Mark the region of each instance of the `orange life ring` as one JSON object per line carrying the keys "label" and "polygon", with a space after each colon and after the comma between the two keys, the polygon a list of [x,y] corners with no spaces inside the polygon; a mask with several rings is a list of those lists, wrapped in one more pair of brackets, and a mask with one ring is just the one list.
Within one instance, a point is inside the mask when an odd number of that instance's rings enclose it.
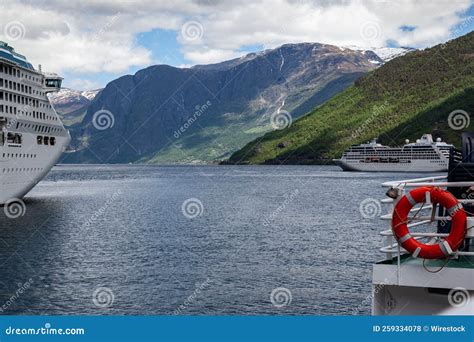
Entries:
{"label": "orange life ring", "polygon": [[[429,259],[442,259],[452,254],[459,248],[465,237],[466,231],[466,214],[462,206],[454,196],[449,192],[436,187],[421,187],[413,190],[408,193],[399,200],[394,209],[392,220],[392,230],[395,237],[400,245],[414,256]],[[416,203],[424,203],[428,194],[429,193],[430,200],[433,205],[437,203],[446,208],[451,218],[451,229],[449,235],[443,240],[436,244],[423,244],[410,235],[408,228],[408,215],[410,211]]]}

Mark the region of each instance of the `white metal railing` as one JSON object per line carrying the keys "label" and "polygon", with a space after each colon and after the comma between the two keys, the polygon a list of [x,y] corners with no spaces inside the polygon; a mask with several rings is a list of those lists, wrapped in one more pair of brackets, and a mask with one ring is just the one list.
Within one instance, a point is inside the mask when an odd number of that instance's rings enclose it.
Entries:
{"label": "white metal railing", "polygon": [[[442,188],[448,187],[474,187],[474,182],[447,182],[447,176],[438,176],[434,177],[429,177],[386,182],[381,185],[386,188],[395,188],[399,191],[396,199],[386,198],[381,200],[382,203],[390,205],[390,210],[388,214],[381,215],[382,220],[391,220],[393,215],[393,211],[396,203],[405,195],[405,193],[415,187],[430,186],[434,186]],[[430,210],[432,214],[427,216],[421,215],[410,220],[415,221],[408,224],[408,228],[419,226],[424,224],[437,223],[439,221],[447,221],[451,220],[451,216],[439,216],[433,213],[437,213],[437,204],[434,209],[432,203],[427,203],[421,208],[414,208],[410,212],[426,212],[426,210]],[[390,225],[390,229],[384,230],[379,233],[386,238],[386,245],[379,250],[386,255],[387,259],[391,260],[395,252],[398,262],[398,266],[400,266],[400,255],[408,253],[404,248],[399,245],[394,236]],[[433,243],[436,239],[448,236],[448,234],[441,233],[413,232],[409,234],[418,240],[420,239],[431,238]],[[467,224],[468,230],[466,238],[474,238],[474,217],[468,217]],[[456,251],[453,257],[457,257],[463,255],[470,256],[474,256],[474,252],[466,251]],[[458,200],[462,203],[474,203],[474,199],[468,198]]]}
{"label": "white metal railing", "polygon": [[383,188],[384,187],[396,187],[399,185],[404,184],[408,184],[418,182],[434,182],[440,180],[447,179],[447,176],[434,176],[436,177],[431,177],[417,178],[405,180],[393,181],[386,182],[382,183]]}

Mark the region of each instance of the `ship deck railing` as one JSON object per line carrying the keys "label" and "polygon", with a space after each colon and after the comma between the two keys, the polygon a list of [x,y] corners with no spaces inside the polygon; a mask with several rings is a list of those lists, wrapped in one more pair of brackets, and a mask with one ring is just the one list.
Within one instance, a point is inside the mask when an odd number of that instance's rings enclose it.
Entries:
{"label": "ship deck railing", "polygon": [[[385,262],[391,262],[396,263],[399,269],[401,264],[413,259],[405,249],[398,244],[393,234],[391,226],[391,222],[395,205],[405,194],[414,188],[427,186],[432,187],[446,188],[461,187],[474,187],[474,181],[470,182],[447,182],[447,176],[437,176],[385,182],[381,185],[385,188],[394,188],[398,189],[398,195],[397,199],[387,198],[381,200],[382,203],[389,206],[389,213],[381,215],[381,219],[389,222],[389,228],[380,232],[385,239],[384,246],[379,250],[387,256]],[[427,224],[436,224],[440,221],[451,221],[451,216],[445,216],[433,215],[433,203],[426,203],[421,209],[417,207],[413,208],[411,212],[420,212],[411,221],[408,225],[408,229]],[[447,237],[449,234],[434,232],[412,232],[409,234],[418,240],[429,239],[433,242],[437,239]],[[457,250],[454,254],[450,256],[450,260],[455,260],[461,257],[465,259],[474,260],[474,251],[466,250]],[[467,231],[466,238],[474,239],[474,217],[467,217]],[[457,199],[462,204],[474,203],[474,199],[470,198]],[[438,208],[434,208],[434,213],[438,213]]]}

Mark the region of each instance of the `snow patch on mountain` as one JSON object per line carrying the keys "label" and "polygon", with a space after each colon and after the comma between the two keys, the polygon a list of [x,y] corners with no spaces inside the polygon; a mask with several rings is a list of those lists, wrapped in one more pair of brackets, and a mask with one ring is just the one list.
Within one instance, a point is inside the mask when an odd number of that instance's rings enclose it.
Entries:
{"label": "snow patch on mountain", "polygon": [[89,91],[80,91],[72,89],[66,88],[62,88],[60,91],[48,94],[52,102],[58,104],[63,104],[73,102],[81,101],[81,98],[84,98],[89,101],[92,101],[95,97],[102,89],[93,90]]}
{"label": "snow patch on mountain", "polygon": [[74,112],[80,110],[86,109],[88,105],[92,102],[97,95],[102,89],[93,90],[87,91],[80,91],[72,89],[66,88],[62,88],[60,91],[48,94],[51,101],[54,107],[59,113],[66,114]]}
{"label": "snow patch on mountain", "polygon": [[382,48],[373,48],[372,51],[373,51],[382,59],[386,62],[391,60],[397,57],[405,55],[405,54],[415,50],[416,49],[410,48],[403,48],[405,47],[397,48],[390,48],[384,47]]}
{"label": "snow patch on mountain", "polygon": [[415,50],[414,48],[404,47],[399,47],[395,48],[389,47],[379,47],[365,48],[354,46],[347,46],[346,48],[353,50],[360,51],[371,51],[373,52],[385,62],[387,62],[397,57],[405,55],[405,54]]}
{"label": "snow patch on mountain", "polygon": [[102,89],[97,89],[95,90],[83,91],[81,94],[82,96],[86,98],[90,101],[92,101],[98,94]]}

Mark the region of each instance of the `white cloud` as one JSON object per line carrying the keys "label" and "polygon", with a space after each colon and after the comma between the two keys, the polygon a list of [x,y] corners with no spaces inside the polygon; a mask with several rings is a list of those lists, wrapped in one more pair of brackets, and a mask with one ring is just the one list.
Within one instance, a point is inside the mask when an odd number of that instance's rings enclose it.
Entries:
{"label": "white cloud", "polygon": [[[152,53],[136,43],[136,34],[156,29],[174,30],[184,56],[191,63],[212,63],[235,57],[247,46],[263,46],[268,48],[291,42],[319,42],[340,45],[383,46],[390,40],[406,46],[425,47],[447,40],[451,29],[462,22],[460,14],[473,4],[472,0],[447,0],[429,1],[404,0],[394,1],[372,0],[318,0],[251,0],[231,1],[203,0],[141,0],[131,1],[99,0],[87,2],[76,0],[0,0],[0,39],[11,41],[7,27],[8,23],[19,23],[20,38],[12,42],[18,51],[25,53],[33,62],[43,64],[45,68],[55,72],[93,73],[102,72],[123,73],[133,66],[143,67],[153,63]],[[407,33],[399,29],[405,25],[417,28]]]}
{"label": "white cloud", "polygon": [[137,45],[135,41],[136,35],[141,32],[145,32],[155,28],[179,28],[180,18],[175,15],[169,15],[163,12],[146,11],[146,0],[128,8],[115,1],[103,1],[87,4],[82,1],[51,1],[45,2],[39,1],[31,2],[23,1],[3,0],[0,4],[0,39],[12,43],[17,50],[27,55],[30,60],[36,63],[45,65],[47,69],[58,72],[66,71],[80,73],[110,72],[117,73],[124,72],[133,66],[146,66],[152,63],[151,51]]}
{"label": "white cloud", "polygon": [[[389,40],[406,46],[425,47],[441,42],[449,38],[451,28],[462,21],[460,14],[474,3],[470,0],[448,1],[381,1],[377,0],[361,1],[356,0],[332,2],[311,1],[264,0],[240,5],[220,8],[200,20],[203,29],[201,45],[187,44],[183,40],[183,49],[186,55],[202,62],[201,56],[208,55],[213,56],[220,51],[235,51],[245,45],[261,44],[267,47],[274,47],[289,42],[319,42],[340,45],[355,45],[364,47],[378,47],[385,46]],[[401,26],[412,26],[417,28],[411,32],[405,32],[400,29]]]}
{"label": "white cloud", "polygon": [[101,84],[93,80],[76,78],[78,79],[74,79],[68,80],[68,87],[73,89],[80,90],[94,90],[102,88]]}
{"label": "white cloud", "polygon": [[188,49],[184,51],[184,55],[186,59],[192,61],[196,64],[209,64],[231,59],[238,57],[243,53],[232,50],[210,49],[203,48],[205,49],[197,49]]}

